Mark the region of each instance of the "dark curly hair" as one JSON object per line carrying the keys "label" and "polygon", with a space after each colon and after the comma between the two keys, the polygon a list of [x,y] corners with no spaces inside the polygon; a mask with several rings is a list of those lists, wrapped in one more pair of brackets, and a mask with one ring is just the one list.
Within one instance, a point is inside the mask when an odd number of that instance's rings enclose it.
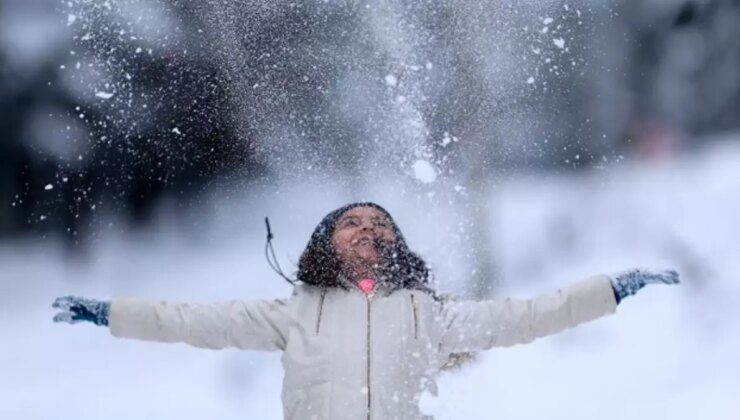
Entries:
{"label": "dark curly hair", "polygon": [[337,221],[342,214],[355,207],[371,207],[380,211],[388,218],[396,238],[394,245],[380,249],[386,263],[382,265],[378,281],[391,284],[393,289],[418,289],[434,294],[429,285],[430,279],[430,271],[423,259],[410,250],[402,234],[389,213],[380,205],[370,202],[359,202],[346,205],[331,212],[325,216],[312,233],[307,246],[300,257],[298,266],[297,279],[303,283],[325,288],[336,287],[347,288],[346,284],[340,281],[341,262],[331,244],[331,240]]}

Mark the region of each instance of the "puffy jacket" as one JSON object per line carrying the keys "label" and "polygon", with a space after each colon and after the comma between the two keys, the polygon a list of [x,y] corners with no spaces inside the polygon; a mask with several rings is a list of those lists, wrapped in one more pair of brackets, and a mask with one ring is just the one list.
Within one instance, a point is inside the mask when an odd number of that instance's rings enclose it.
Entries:
{"label": "puffy jacket", "polygon": [[194,346],[215,349],[231,347],[253,350],[281,350],[284,373],[282,399],[285,419],[424,419],[418,407],[420,395],[426,390],[436,395],[435,375],[453,354],[528,342],[616,311],[616,303],[609,277],[600,275],[530,300],[508,299],[477,301],[440,300],[423,291],[402,289],[393,290],[380,286],[368,296],[358,289],[345,290],[340,288],[323,289],[306,285],[296,285],[291,298],[245,302],[236,300],[209,304],[196,304],[123,298],[112,299],[108,326],[113,336],[164,342],[184,342]]}

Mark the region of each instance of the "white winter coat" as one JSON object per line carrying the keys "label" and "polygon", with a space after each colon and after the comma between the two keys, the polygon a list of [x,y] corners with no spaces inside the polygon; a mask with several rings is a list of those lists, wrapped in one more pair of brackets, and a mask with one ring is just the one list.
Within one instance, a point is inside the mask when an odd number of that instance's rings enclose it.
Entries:
{"label": "white winter coat", "polygon": [[112,336],[164,342],[184,342],[194,346],[215,349],[234,347],[247,350],[281,350],[284,373],[282,399],[285,419],[334,419],[339,420],[422,419],[418,404],[420,394],[426,390],[436,395],[434,376],[453,353],[476,351],[528,342],[616,311],[616,303],[609,277],[600,275],[530,300],[507,299],[479,301],[440,301],[421,291],[407,290],[390,290],[380,287],[368,297],[358,289],[323,289],[306,285],[296,285],[291,298],[245,302],[236,300],[209,304],[195,304],[123,298],[112,299],[109,321]]}

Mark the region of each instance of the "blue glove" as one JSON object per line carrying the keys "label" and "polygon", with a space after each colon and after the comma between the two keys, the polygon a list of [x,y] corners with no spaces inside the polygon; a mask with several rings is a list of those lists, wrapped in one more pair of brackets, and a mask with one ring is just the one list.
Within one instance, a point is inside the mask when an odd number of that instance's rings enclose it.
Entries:
{"label": "blue glove", "polygon": [[53,322],[66,322],[72,324],[82,321],[88,321],[100,326],[107,326],[110,307],[110,301],[102,301],[72,296],[58,297],[53,303],[51,307],[63,310],[53,317]]}
{"label": "blue glove", "polygon": [[629,295],[633,295],[644,286],[648,284],[679,284],[679,275],[677,271],[673,270],[654,271],[641,269],[632,269],[611,276],[614,293],[617,303]]}

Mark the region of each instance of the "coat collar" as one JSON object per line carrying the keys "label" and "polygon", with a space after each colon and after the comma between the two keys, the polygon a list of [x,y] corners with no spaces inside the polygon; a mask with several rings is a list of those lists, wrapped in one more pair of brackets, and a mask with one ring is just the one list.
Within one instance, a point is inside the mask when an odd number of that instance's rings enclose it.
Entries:
{"label": "coat collar", "polygon": [[[387,280],[377,279],[372,294],[374,295],[387,296],[397,290],[401,289],[403,287],[396,282],[389,281]],[[349,291],[359,293],[363,293],[356,283],[350,280],[341,273],[338,277],[339,284]]]}

